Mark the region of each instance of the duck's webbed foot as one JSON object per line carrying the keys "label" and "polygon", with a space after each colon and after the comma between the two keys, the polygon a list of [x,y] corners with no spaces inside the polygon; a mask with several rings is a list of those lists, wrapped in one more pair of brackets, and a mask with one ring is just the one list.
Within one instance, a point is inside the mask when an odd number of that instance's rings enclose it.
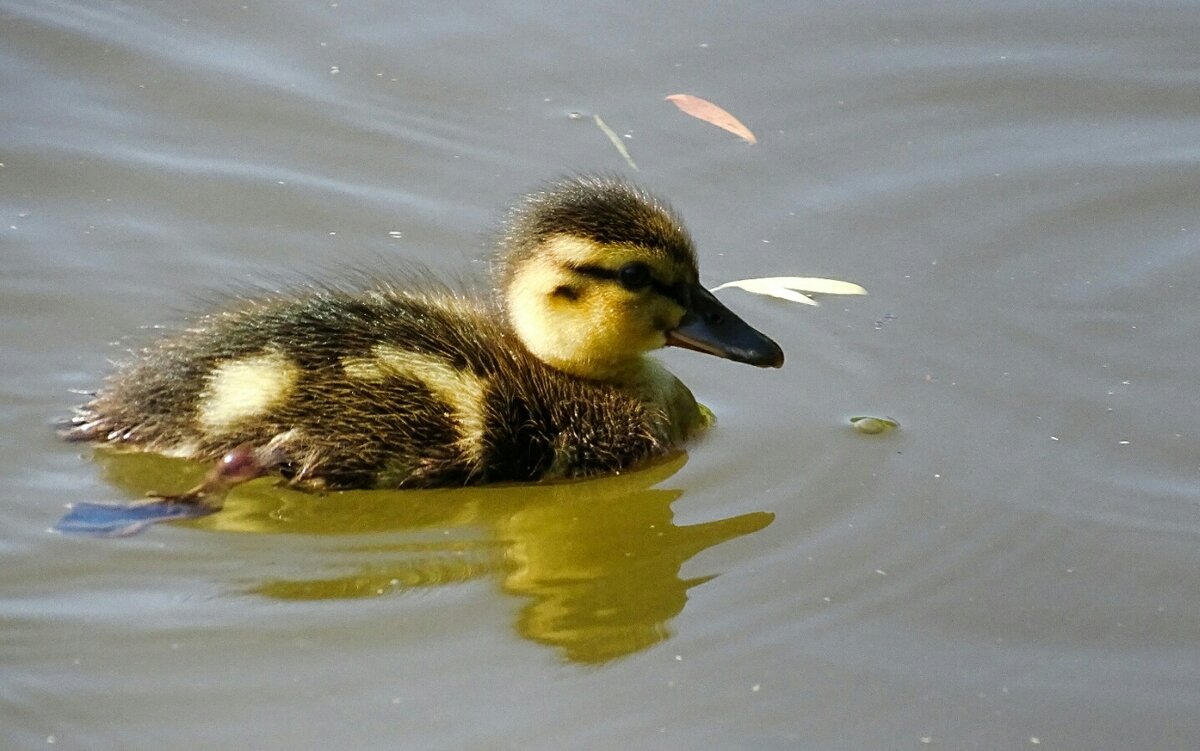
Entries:
{"label": "duck's webbed foot", "polygon": [[147,498],[133,505],[140,506],[159,504],[191,505],[206,509],[205,514],[220,510],[228,491],[240,484],[264,475],[281,462],[272,449],[259,449],[247,443],[239,446],[222,456],[200,484],[185,493],[172,495],[150,493]]}
{"label": "duck's webbed foot", "polygon": [[242,483],[264,475],[280,464],[284,459],[275,446],[255,447],[249,444],[242,444],[221,457],[202,482],[187,492],[170,495],[152,493],[146,499],[130,504],[115,504],[84,502],[71,504],[67,513],[54,527],[55,531],[100,536],[125,536],[134,534],[154,523],[176,519],[199,518],[219,511],[229,490]]}

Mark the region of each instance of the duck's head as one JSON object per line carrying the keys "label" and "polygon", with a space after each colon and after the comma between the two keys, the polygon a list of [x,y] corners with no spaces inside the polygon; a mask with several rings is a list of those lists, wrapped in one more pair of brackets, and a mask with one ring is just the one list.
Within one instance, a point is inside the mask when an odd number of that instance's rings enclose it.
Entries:
{"label": "duck's head", "polygon": [[784,355],[776,343],[741,320],[700,284],[693,242],[676,214],[664,203],[626,183],[610,178],[583,177],[566,180],[530,197],[512,212],[503,244],[502,295],[509,321],[526,347],[545,362],[561,370],[587,378],[614,379],[636,373],[646,352],[666,346],[679,346],[762,367],[781,367]]}

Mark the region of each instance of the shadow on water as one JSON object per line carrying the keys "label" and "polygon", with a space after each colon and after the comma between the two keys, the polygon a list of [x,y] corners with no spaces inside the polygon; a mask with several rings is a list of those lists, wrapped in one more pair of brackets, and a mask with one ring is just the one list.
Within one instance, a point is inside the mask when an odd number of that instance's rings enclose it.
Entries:
{"label": "shadow on water", "polygon": [[[220,513],[179,524],[225,532],[346,536],[351,544],[319,557],[321,570],[289,578],[270,578],[249,586],[252,593],[283,600],[319,600],[369,598],[490,577],[507,593],[528,599],[514,626],[523,638],[557,648],[572,662],[600,663],[639,651],[669,638],[669,621],[684,609],[689,589],[714,577],[680,578],[682,565],[699,552],[734,538],[756,532],[773,522],[773,513],[756,512],[688,526],[674,525],[671,505],[684,491],[654,487],[679,471],[688,458],[682,454],[638,471],[581,482],[430,491],[353,491],[318,495],[280,487],[270,480],[254,481],[232,491]],[[164,482],[185,487],[204,475],[202,466],[146,454],[100,452],[96,454],[108,481],[133,495],[165,489]]]}

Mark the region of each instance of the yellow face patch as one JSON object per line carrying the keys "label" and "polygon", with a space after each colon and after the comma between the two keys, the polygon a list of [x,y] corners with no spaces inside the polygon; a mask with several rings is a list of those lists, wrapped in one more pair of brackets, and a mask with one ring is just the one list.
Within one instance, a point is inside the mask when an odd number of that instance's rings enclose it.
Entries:
{"label": "yellow face patch", "polygon": [[469,462],[476,464],[482,459],[484,433],[486,425],[486,381],[470,372],[458,369],[438,356],[406,350],[393,345],[380,344],[373,347],[371,357],[344,358],[341,364],[348,378],[356,380],[379,381],[389,377],[396,377],[421,384],[439,401],[446,405],[458,425],[460,450]]}
{"label": "yellow face patch", "polygon": [[641,369],[642,354],[665,345],[665,330],[677,325],[684,311],[676,301],[650,290],[630,291],[614,279],[599,278],[585,269],[599,269],[615,274],[623,265],[636,262],[646,264],[662,285],[685,281],[692,272],[659,253],[634,245],[605,245],[586,238],[560,234],[547,240],[542,252],[529,258],[510,276],[505,298],[511,321],[523,343],[542,360],[561,370],[590,378],[622,378]]}
{"label": "yellow face patch", "polygon": [[207,431],[218,434],[229,431],[241,421],[261,415],[287,398],[300,374],[299,367],[282,353],[268,352],[257,356],[224,362],[218,365],[208,377],[206,386],[201,393],[198,414],[199,424]]}

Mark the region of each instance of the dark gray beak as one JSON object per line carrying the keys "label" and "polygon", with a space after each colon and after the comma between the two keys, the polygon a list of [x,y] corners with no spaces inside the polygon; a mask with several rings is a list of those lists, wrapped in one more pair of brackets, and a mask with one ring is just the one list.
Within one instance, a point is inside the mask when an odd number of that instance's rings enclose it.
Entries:
{"label": "dark gray beak", "polygon": [[667,333],[667,345],[685,348],[760,367],[781,367],[784,361],[784,354],[775,342],[746,323],[726,307],[709,291],[698,285],[690,290],[691,307],[677,328]]}

